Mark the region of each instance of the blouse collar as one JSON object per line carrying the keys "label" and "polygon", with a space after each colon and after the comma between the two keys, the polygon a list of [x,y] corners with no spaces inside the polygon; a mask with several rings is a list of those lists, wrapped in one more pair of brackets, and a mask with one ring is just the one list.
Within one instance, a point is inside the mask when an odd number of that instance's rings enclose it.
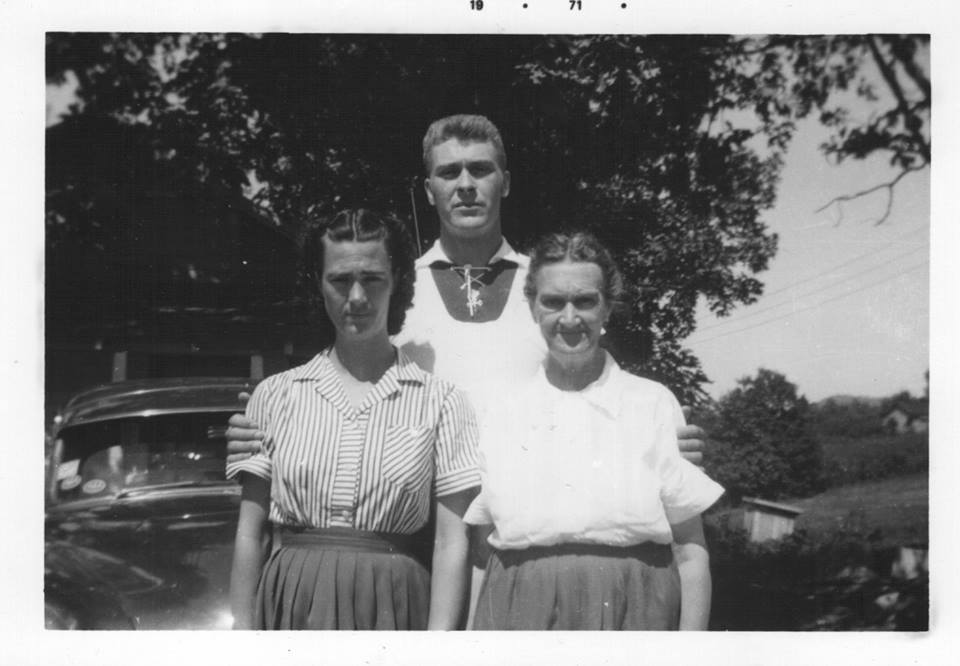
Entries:
{"label": "blouse collar", "polygon": [[604,349],[604,365],[599,377],[580,391],[563,391],[552,385],[546,378],[544,363],[538,368],[537,381],[548,386],[553,390],[561,393],[575,395],[613,418],[619,417],[621,409],[622,386],[620,381],[623,371],[615,360],[608,352]]}
{"label": "blouse collar", "polygon": [[[523,268],[527,268],[529,262],[527,257],[515,251],[505,238],[502,238],[500,246],[488,263],[490,265],[502,260],[510,261],[517,264]],[[415,267],[419,269],[428,267],[436,261],[440,261],[448,263],[454,263],[443,250],[439,239],[437,239],[428,251],[415,261]]]}
{"label": "blouse collar", "polygon": [[[400,390],[400,383],[410,382],[424,384],[426,380],[426,373],[421,369],[401,350],[395,347],[396,359],[376,384],[375,391],[383,396],[387,396]],[[322,393],[333,391],[339,384],[337,373],[329,357],[332,348],[326,348],[307,363],[294,369],[292,373],[292,381],[315,381],[319,383],[318,390]]]}

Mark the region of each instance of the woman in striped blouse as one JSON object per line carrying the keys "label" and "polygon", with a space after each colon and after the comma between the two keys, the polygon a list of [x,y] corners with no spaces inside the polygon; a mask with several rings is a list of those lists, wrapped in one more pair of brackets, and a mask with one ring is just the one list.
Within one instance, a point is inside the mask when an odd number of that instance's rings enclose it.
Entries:
{"label": "woman in striped blouse", "polygon": [[[256,388],[246,411],[267,433],[262,452],[246,460],[227,464],[228,476],[240,475],[243,489],[231,582],[231,599],[235,628],[295,629],[454,629],[461,623],[467,592],[467,531],[461,518],[479,487],[476,423],[471,409],[458,389],[418,368],[390,343],[389,336],[399,331],[413,294],[413,248],[401,222],[361,210],[342,212],[316,230],[306,243],[307,267],[335,331],[335,342],[307,364],[267,378]],[[432,574],[411,553],[411,536],[426,524],[432,508],[437,514]],[[270,553],[270,522],[278,528],[280,545]]]}

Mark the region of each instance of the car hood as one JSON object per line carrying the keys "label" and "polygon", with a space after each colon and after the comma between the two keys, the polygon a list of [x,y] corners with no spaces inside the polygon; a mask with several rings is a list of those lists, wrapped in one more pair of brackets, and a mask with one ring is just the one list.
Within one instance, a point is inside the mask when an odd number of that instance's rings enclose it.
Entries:
{"label": "car hood", "polygon": [[[78,595],[110,599],[141,629],[227,629],[233,623],[229,611],[229,577],[239,501],[239,487],[232,485],[148,490],[124,497],[89,500],[48,508],[46,519],[45,575],[48,592],[73,598],[61,598],[57,601],[78,613],[88,613],[89,602]],[[80,618],[82,626],[103,626],[95,617]],[[59,585],[58,581],[71,581],[71,586]]]}

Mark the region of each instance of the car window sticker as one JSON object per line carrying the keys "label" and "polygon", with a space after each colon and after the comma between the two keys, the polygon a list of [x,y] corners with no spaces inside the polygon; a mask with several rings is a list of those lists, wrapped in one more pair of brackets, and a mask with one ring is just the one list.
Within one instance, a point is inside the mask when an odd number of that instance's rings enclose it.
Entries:
{"label": "car window sticker", "polygon": [[77,475],[78,473],[80,461],[79,459],[73,459],[59,464],[57,470],[57,480],[63,480]]}
{"label": "car window sticker", "polygon": [[66,491],[71,490],[79,486],[82,480],[82,477],[78,475],[76,475],[63,479],[60,483],[60,487],[62,491]]}
{"label": "car window sticker", "polygon": [[86,494],[96,494],[102,492],[106,487],[106,482],[101,479],[91,479],[83,484],[82,491]]}

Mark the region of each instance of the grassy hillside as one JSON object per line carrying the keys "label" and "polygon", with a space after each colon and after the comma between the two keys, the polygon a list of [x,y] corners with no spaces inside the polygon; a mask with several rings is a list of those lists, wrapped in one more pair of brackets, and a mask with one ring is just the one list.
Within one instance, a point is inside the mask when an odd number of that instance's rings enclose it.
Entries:
{"label": "grassy hillside", "polygon": [[706,519],[714,586],[714,601],[710,628],[717,630],[927,630],[929,581],[925,574],[910,580],[894,577],[892,566],[900,546],[925,546],[928,542],[928,481],[926,472],[837,487],[815,496],[785,501],[803,510],[797,521],[797,532],[782,540],[751,544],[742,530],[743,514],[742,508],[712,511]]}
{"label": "grassy hillside", "polygon": [[829,484],[834,486],[923,472],[928,469],[928,437],[925,433],[904,435],[877,435],[857,438],[841,437],[820,437],[824,460],[824,468]]}
{"label": "grassy hillside", "polygon": [[[928,474],[924,472],[876,481],[863,482],[832,488],[813,497],[783,500],[788,504],[804,510],[796,521],[796,529],[809,531],[815,538],[822,539],[836,533],[854,533],[867,535],[877,530],[884,543],[900,545],[928,542]],[[743,525],[743,509],[739,507],[708,512],[706,521],[716,526],[738,527]]]}
{"label": "grassy hillside", "polygon": [[879,529],[885,541],[899,544],[928,542],[929,509],[928,492],[928,476],[926,472],[882,480],[866,482],[833,488],[813,497],[788,502],[805,511],[797,520],[797,528],[806,530],[812,533],[826,533],[838,530],[866,533]]}

